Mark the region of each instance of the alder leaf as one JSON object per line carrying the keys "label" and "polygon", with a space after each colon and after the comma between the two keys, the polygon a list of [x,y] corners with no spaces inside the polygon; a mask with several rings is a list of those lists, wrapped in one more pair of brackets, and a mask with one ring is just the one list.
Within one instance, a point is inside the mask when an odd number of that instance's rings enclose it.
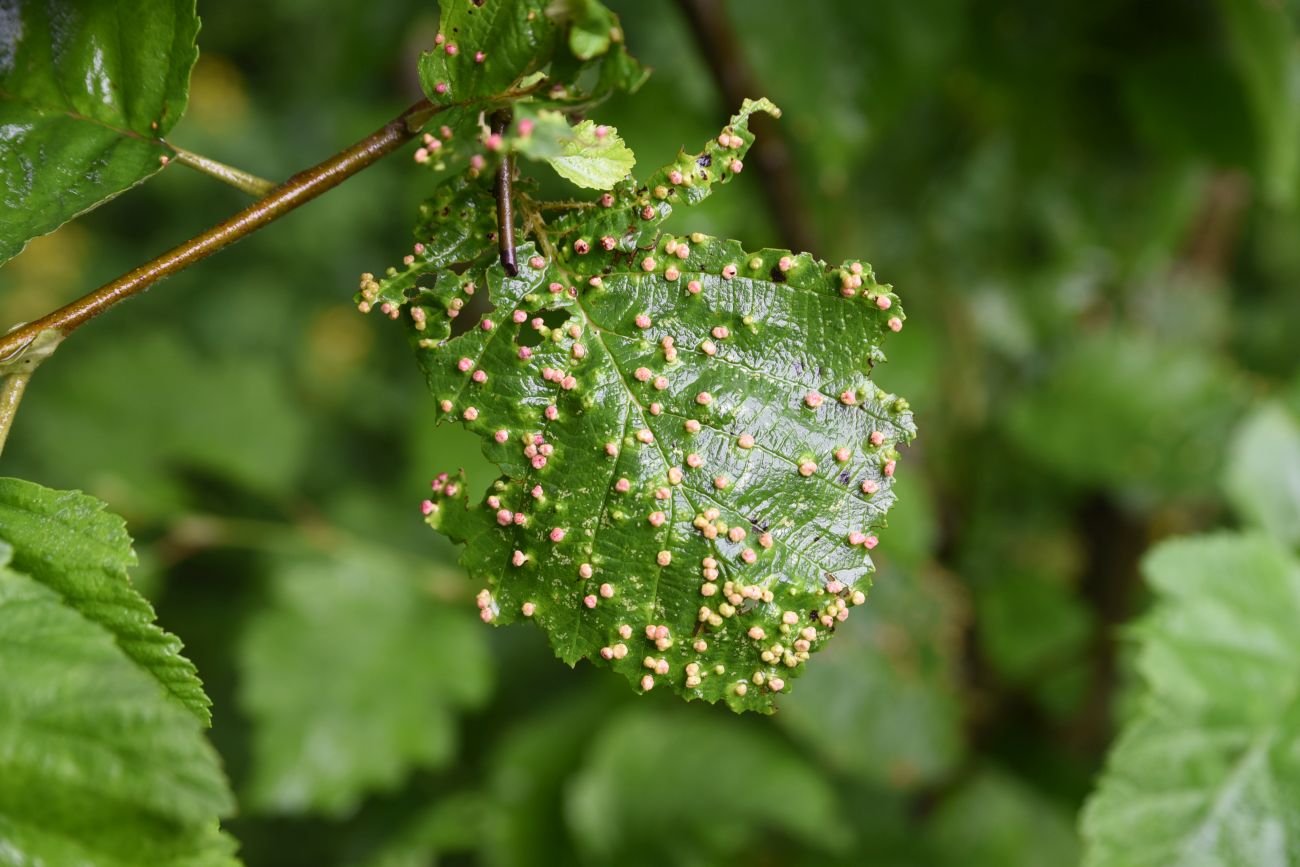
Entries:
{"label": "alder leaf", "polygon": [[[543,224],[540,209],[523,215],[529,240],[518,248],[519,275],[507,276],[485,237],[452,268],[434,253],[378,281],[364,274],[359,306],[397,317],[406,304],[418,357],[443,420],[459,420],[484,439],[485,455],[504,471],[483,502],[471,504],[464,479],[440,477],[424,507],[429,524],[467,546],[461,561],[485,587],[479,595],[482,618],[496,623],[533,619],[546,629],[556,654],[571,665],[584,658],[613,667],[644,690],[663,684],[687,696],[765,712],[868,588],[872,548],[890,503],[897,448],[915,433],[907,402],[877,388],[870,378],[885,334],[904,324],[897,297],[860,261],[834,266],[779,250],[746,251],[740,243],[696,234],[676,238],[659,230],[676,206],[695,204],[742,170],[751,113],[776,109],[765,100],[749,102],[699,155],[682,154],[642,185],[626,179],[611,192]],[[492,309],[473,327],[453,339],[451,325],[484,286]],[[432,286],[406,298],[415,280]]]}
{"label": "alder leaf", "polygon": [[117,0],[111,3],[11,0],[0,5],[0,189],[0,264],[17,254],[31,238],[42,235],[150,176],[161,168],[159,158],[167,153],[160,140],[180,118],[187,103],[189,73],[198,56],[195,40],[199,25],[194,0]]}
{"label": "alder leaf", "polygon": [[578,186],[602,190],[611,188],[628,174],[635,164],[635,156],[612,127],[598,125],[587,119],[572,129],[572,138],[562,142],[559,154],[544,159],[560,175]]}
{"label": "alder leaf", "polygon": [[541,67],[549,60],[554,44],[556,24],[546,13],[551,0],[447,0],[441,4],[442,13],[436,47],[420,56],[419,72],[424,91],[435,104],[461,104],[494,97],[507,90],[525,75]]}
{"label": "alder leaf", "polygon": [[1164,542],[1147,557],[1143,571],[1158,596],[1155,608],[1139,629],[1143,644],[1138,664],[1147,688],[1144,709],[1127,725],[1112,750],[1103,776],[1082,817],[1086,864],[1095,867],[1290,864],[1300,860],[1300,678],[1300,561],[1271,539],[1225,534]]}
{"label": "alder leaf", "polygon": [[153,675],[180,704],[187,708],[206,724],[210,722],[210,704],[193,664],[181,654],[181,640],[158,627],[152,605],[133,587],[127,570],[137,562],[123,519],[107,511],[103,502],[75,491],[57,491],[18,479],[0,478],[0,541],[12,549],[13,566],[56,592],[73,608],[111,633],[127,656]]}
{"label": "alder leaf", "polygon": [[217,830],[218,818],[231,812],[234,805],[214,750],[203,740],[200,722],[170,699],[154,679],[124,653],[114,635],[68,605],[49,587],[8,567],[8,548],[0,548],[0,863],[20,865],[94,865],[98,867],[133,867],[144,864],[174,867],[225,867],[236,864],[233,841]]}
{"label": "alder leaf", "polygon": [[456,710],[480,705],[490,691],[491,673],[486,644],[467,616],[436,601],[402,562],[381,551],[357,545],[331,551],[329,557],[295,550],[278,557],[270,605],[257,612],[241,642],[241,702],[255,723],[250,803],[261,809],[284,812],[315,811],[342,816],[354,810],[367,792],[395,789],[415,767],[439,767],[456,753]]}

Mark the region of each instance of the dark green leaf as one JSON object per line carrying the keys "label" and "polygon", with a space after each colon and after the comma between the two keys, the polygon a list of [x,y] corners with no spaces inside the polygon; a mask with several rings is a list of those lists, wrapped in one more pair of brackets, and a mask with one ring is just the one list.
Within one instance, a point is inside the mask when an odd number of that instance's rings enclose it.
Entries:
{"label": "dark green leaf", "polygon": [[848,840],[834,791],[810,766],[772,735],[713,715],[670,715],[638,709],[603,722],[581,770],[569,785],[567,814],[575,836],[594,863],[633,865],[713,865],[746,851],[757,852],[779,832],[795,837],[804,845],[824,851],[840,846]]}
{"label": "dark green leaf", "polygon": [[484,639],[468,616],[436,601],[405,564],[378,550],[349,547],[324,555],[284,554],[274,574],[272,606],[258,611],[241,643],[243,705],[256,724],[250,802],[261,809],[290,812],[317,811],[338,815],[352,811],[367,792],[396,788],[416,767],[439,767],[455,754],[457,710],[482,703],[490,687],[490,670]]}
{"label": "dark green leaf", "polygon": [[[869,552],[889,504],[897,448],[914,434],[908,405],[870,382],[884,334],[903,327],[896,296],[860,261],[836,267],[774,249],[749,253],[738,243],[696,234],[678,238],[657,230],[677,204],[694,204],[743,168],[749,114],[771,104],[750,102],[700,155],[682,155],[639,187],[629,180],[603,199],[554,220],[518,251],[521,274],[508,278],[500,266],[437,273],[434,287],[411,302],[419,359],[444,420],[460,419],[485,439],[485,452],[507,475],[492,486],[487,502],[470,506],[463,481],[440,479],[428,507],[431,524],[467,546],[462,562],[487,586],[479,596],[483,619],[503,623],[532,617],[546,629],[559,658],[603,660],[646,690],[661,682],[690,697],[727,701],[735,709],[772,710],[772,700],[862,598],[872,566]],[[471,294],[486,285],[493,309],[477,328],[449,341],[450,325]],[[362,301],[396,313],[407,300],[397,272],[383,283],[363,283]]]}
{"label": "dark green leaf", "polygon": [[231,811],[234,805],[216,755],[202,737],[200,721],[169,698],[157,682],[122,651],[111,633],[67,606],[55,591],[9,568],[0,568],[0,843],[0,861],[16,865],[92,865],[96,867],[138,867],[145,864],[169,867],[228,867],[235,864],[232,842],[217,830],[217,819]]}
{"label": "dark green leaf", "polygon": [[44,234],[158,171],[165,150],[158,140],[180,119],[187,101],[189,72],[197,57],[195,0],[119,0],[109,3],[8,0],[0,8],[0,185],[4,190],[0,215],[0,264],[18,253],[30,238]]}
{"label": "dark green leaf", "polygon": [[426,93],[435,104],[469,103],[492,97],[504,92],[527,74],[541,67],[549,60],[554,43],[556,24],[547,14],[550,0],[446,0],[443,5],[437,46],[421,57],[419,67],[421,82]]}
{"label": "dark green leaf", "polygon": [[157,626],[152,605],[133,588],[127,570],[137,562],[123,519],[106,511],[104,503],[77,492],[57,491],[16,479],[4,478],[0,480],[0,540],[12,549],[13,566],[58,593],[69,605],[113,635],[126,655],[154,676],[172,696],[205,723],[210,721],[209,702],[192,663],[181,655],[181,641]]}

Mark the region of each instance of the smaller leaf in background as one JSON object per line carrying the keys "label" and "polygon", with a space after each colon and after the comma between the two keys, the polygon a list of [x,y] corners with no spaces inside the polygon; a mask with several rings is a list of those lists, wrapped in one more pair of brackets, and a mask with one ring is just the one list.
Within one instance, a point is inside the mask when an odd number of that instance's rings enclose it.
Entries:
{"label": "smaller leaf in background", "polygon": [[608,51],[612,43],[622,41],[622,32],[616,16],[598,0],[569,0],[569,4],[572,21],[568,38],[568,45],[574,56],[581,60],[589,60]]}
{"label": "smaller leaf in background", "polygon": [[1300,668],[1300,561],[1269,538],[1225,533],[1164,542],[1145,558],[1144,572],[1158,598],[1154,608],[1138,629],[1142,642],[1138,665],[1147,689],[1142,710],[1123,730],[1107,761],[1105,771],[1081,818],[1086,864],[1095,867],[1140,867],[1176,864],[1228,866],[1295,863],[1300,854],[1300,707],[1296,697]]}
{"label": "smaller leaf in background", "polygon": [[255,614],[238,646],[243,674],[240,702],[255,724],[249,805],[264,811],[347,814],[369,793],[394,789],[416,768],[439,767],[455,755],[457,711],[479,706],[490,691],[491,673],[484,636],[461,606],[453,608],[435,599],[407,564],[380,550],[349,545],[321,555],[304,551],[282,553],[271,580],[272,603]]}
{"label": "smaller leaf in background", "polygon": [[958,670],[966,608],[960,589],[942,577],[919,570],[885,570],[873,581],[869,606],[837,630],[837,638],[782,707],[775,719],[833,768],[865,782],[905,789],[938,780],[951,771],[962,754],[962,710],[958,686]]}
{"label": "smaller leaf in background", "polygon": [[631,865],[713,865],[731,857],[762,852],[780,832],[816,849],[830,852],[848,842],[835,791],[809,764],[763,728],[711,713],[662,713],[639,707],[606,721],[598,731],[583,764],[568,788],[567,813],[571,830],[592,862]]}
{"label": "smaller leaf in background", "polygon": [[106,510],[106,504],[78,492],[58,491],[17,479],[0,478],[0,539],[11,551],[14,566],[59,594],[63,600],[89,620],[109,630],[127,656],[153,675],[179,703],[205,723],[210,722],[210,704],[193,664],[181,654],[181,640],[161,629],[156,623],[153,607],[132,585],[127,569],[137,563],[124,520]]}
{"label": "smaller leaf in background", "polygon": [[491,0],[481,3],[470,0],[450,0],[442,4],[442,16],[435,47],[421,56],[419,64],[420,79],[426,95],[436,104],[468,103],[503,93],[525,75],[543,66],[549,59],[554,46],[556,24],[548,14],[549,0]]}
{"label": "smaller leaf in background", "polygon": [[1256,172],[1266,197],[1275,204],[1289,205],[1295,201],[1300,177],[1300,51],[1292,15],[1277,0],[1219,0],[1218,4],[1222,17],[1229,50],[1247,94],[1253,114],[1259,153]]}
{"label": "smaller leaf in background", "polygon": [[432,867],[439,855],[450,852],[475,852],[483,842],[482,832],[490,806],[486,798],[475,792],[453,792],[420,811],[389,836],[379,848],[360,861],[350,862],[358,867]]}
{"label": "smaller leaf in background", "polygon": [[543,158],[558,174],[580,187],[604,190],[611,188],[629,174],[636,162],[635,156],[613,128],[586,120],[573,128],[571,138],[562,141],[558,155]]}
{"label": "smaller leaf in background", "polygon": [[1086,337],[1072,344],[1038,385],[1023,392],[1007,413],[1005,425],[1018,446],[1062,477],[1088,487],[1112,486],[1147,494],[1210,495],[1221,445],[1245,401],[1234,371],[1209,357],[1200,346],[1162,344],[1135,332],[1115,331]]}
{"label": "smaller leaf in background", "polygon": [[1078,842],[1065,810],[1031,787],[999,771],[984,769],[945,800],[929,823],[927,836],[937,855],[934,863],[956,867],[1066,867],[1078,863]]}
{"label": "smaller leaf in background", "polygon": [[166,150],[158,141],[181,117],[187,100],[189,73],[198,55],[195,40],[199,25],[194,0],[122,0],[112,3],[68,3],[51,0],[13,0],[0,7],[0,187],[0,264],[17,254],[31,238],[52,231],[67,220],[94,207],[158,171]]}
{"label": "smaller leaf in background", "polygon": [[[217,830],[218,818],[232,812],[234,804],[216,754],[202,736],[202,726],[193,714],[170,699],[157,680],[124,652],[113,634],[67,605],[54,590],[0,562],[0,830],[0,862],[16,865],[93,865],[97,867],[136,867],[143,864],[194,867],[229,867],[236,864],[233,841]],[[10,551],[4,548],[0,559],[7,563]]]}
{"label": "smaller leaf in background", "polygon": [[27,473],[64,485],[85,487],[137,520],[165,515],[187,504],[188,491],[178,469],[199,470],[255,494],[273,499],[290,497],[307,459],[308,424],[283,375],[265,369],[257,359],[242,356],[204,357],[178,335],[155,331],[132,340],[67,346],[61,351],[67,362],[42,371],[42,388],[32,390],[24,401],[24,412],[13,433],[13,449]]}
{"label": "smaller leaf in background", "polygon": [[1264,529],[1280,542],[1292,547],[1300,543],[1300,426],[1293,415],[1281,404],[1269,403],[1254,411],[1238,429],[1229,448],[1224,480],[1225,494],[1243,519]]}

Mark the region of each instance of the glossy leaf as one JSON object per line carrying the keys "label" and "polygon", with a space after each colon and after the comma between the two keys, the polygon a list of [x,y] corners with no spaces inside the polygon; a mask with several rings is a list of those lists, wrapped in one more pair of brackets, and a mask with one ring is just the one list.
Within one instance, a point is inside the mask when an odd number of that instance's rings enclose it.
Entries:
{"label": "glossy leaf", "polygon": [[490,688],[491,674],[484,638],[464,611],[452,609],[432,598],[401,561],[372,548],[350,547],[323,555],[285,554],[280,558],[272,586],[273,603],[256,614],[241,642],[242,703],[255,724],[250,802],[261,809],[287,812],[318,811],[341,816],[355,809],[366,793],[396,788],[415,768],[440,766],[455,754],[457,710],[481,704]]}
{"label": "glossy leaf", "polygon": [[51,490],[24,480],[0,478],[0,540],[12,550],[13,566],[51,589],[83,616],[110,632],[126,655],[155,677],[172,697],[205,723],[210,722],[210,704],[192,663],[181,654],[181,640],[159,628],[152,605],[133,588],[127,569],[137,563],[123,519],[106,511],[104,503],[77,492]]}
{"label": "glossy leaf", "polygon": [[548,14],[549,0],[447,0],[443,5],[437,45],[420,58],[419,71],[422,85],[430,100],[437,104],[467,103],[495,96],[506,91],[527,74],[541,67],[549,60],[556,33],[556,23]]}
{"label": "glossy leaf", "polygon": [[[467,545],[462,561],[486,587],[479,596],[483,619],[501,623],[533,618],[547,630],[557,655],[571,665],[584,658],[611,665],[644,690],[663,683],[687,696],[726,701],[734,708],[766,710],[867,588],[873,548],[890,502],[897,448],[914,434],[908,405],[870,382],[884,333],[903,327],[896,296],[860,261],[837,267],[774,249],[747,253],[739,243],[696,234],[678,238],[657,228],[678,205],[694,204],[743,168],[749,114],[772,106],[752,101],[700,155],[683,155],[639,186],[627,180],[597,203],[566,212],[516,251],[521,273],[509,278],[484,246],[468,271],[434,271],[435,285],[410,303],[414,342],[443,420],[460,420],[485,439],[485,454],[504,471],[484,502],[471,505],[463,481],[440,479],[426,508],[430,524]],[[430,273],[429,265],[415,262],[382,281],[364,280],[360,303],[399,315],[413,272]],[[450,326],[473,294],[486,285],[492,310],[469,332],[450,340]]]}
{"label": "glossy leaf", "polygon": [[199,721],[170,699],[152,676],[125,654],[112,633],[68,606],[53,589],[6,566],[0,566],[0,821],[0,862],[18,865],[92,865],[96,867],[135,867],[142,864],[182,867],[227,867],[235,864],[232,842],[217,830],[217,819],[231,811],[234,805],[216,755],[203,738]]}
{"label": "glossy leaf", "polygon": [[1139,665],[1147,690],[1144,709],[1124,730],[1112,750],[1100,786],[1087,805],[1082,820],[1087,864],[1096,867],[1139,867],[1143,865],[1247,865],[1295,863],[1300,857],[1300,714],[1295,695],[1300,670],[1300,561],[1266,538],[1223,534],[1165,542],[1146,558],[1144,571],[1159,599],[1139,631],[1143,641]]}
{"label": "glossy leaf", "polygon": [[13,0],[0,9],[0,186],[4,190],[0,215],[0,263],[17,254],[30,238],[50,232],[67,220],[94,207],[158,171],[165,148],[157,141],[180,119],[187,101],[189,73],[197,57],[195,38],[199,27],[194,0],[121,0],[111,3]]}

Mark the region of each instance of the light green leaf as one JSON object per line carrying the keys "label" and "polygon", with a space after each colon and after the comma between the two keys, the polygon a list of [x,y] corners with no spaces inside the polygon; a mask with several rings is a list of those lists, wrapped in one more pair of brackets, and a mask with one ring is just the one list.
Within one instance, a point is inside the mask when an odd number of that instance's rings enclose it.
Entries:
{"label": "light green leaf", "polygon": [[171,696],[205,723],[210,722],[209,702],[192,663],[181,655],[181,640],[158,627],[152,605],[133,588],[127,570],[137,562],[124,521],[106,510],[104,503],[77,492],[51,490],[32,483],[10,478],[0,478],[0,541],[12,549],[13,566],[58,593],[73,608],[111,633],[127,656],[153,675]]}
{"label": "light green leaf", "polygon": [[1296,863],[1300,858],[1300,629],[1300,562],[1267,538],[1224,534],[1165,542],[1146,558],[1144,571],[1157,596],[1156,606],[1139,631],[1143,641],[1138,665],[1148,690],[1143,711],[1125,728],[1108,758],[1106,770],[1081,819],[1088,866],[1135,867],[1176,864],[1197,867]]}
{"label": "light green leaf", "polygon": [[884,784],[904,789],[940,779],[952,770],[962,751],[962,710],[957,689],[965,606],[958,590],[936,575],[887,570],[873,587],[869,605],[838,630],[837,638],[783,706],[776,719],[830,766],[871,784]]}
{"label": "light green leaf", "polygon": [[1239,428],[1230,447],[1224,482],[1225,492],[1240,515],[1249,522],[1263,528],[1281,542],[1293,547],[1300,543],[1300,428],[1291,414],[1281,405],[1273,403],[1258,408]]}
{"label": "light green leaf", "polygon": [[424,91],[435,104],[471,103],[496,96],[504,92],[526,75],[539,69],[547,63],[553,50],[556,30],[555,22],[546,14],[551,0],[447,0],[441,4],[442,14],[437,45],[420,58],[419,73]]}
{"label": "light green leaf", "polygon": [[573,18],[568,39],[569,47],[574,56],[582,60],[589,60],[608,51],[615,38],[621,41],[622,37],[617,18],[600,0],[569,0],[570,12]]}
{"label": "light green leaf", "polygon": [[235,864],[232,842],[217,830],[217,818],[232,812],[233,802],[214,751],[202,737],[200,722],[168,697],[156,681],[123,652],[110,632],[68,607],[55,591],[7,567],[0,569],[0,862],[16,865],[87,865],[91,867],[227,867]]}
{"label": "light green leaf", "polygon": [[18,253],[30,238],[50,232],[69,219],[92,208],[158,171],[165,149],[158,141],[180,118],[187,102],[189,73],[197,57],[195,0],[117,0],[111,3],[9,0],[0,6],[0,189],[0,264]]}
{"label": "light green leaf", "polygon": [[573,128],[571,139],[563,142],[559,154],[545,159],[562,177],[581,187],[604,190],[610,188],[627,176],[635,164],[635,156],[614,129],[586,120]]}
{"label": "light green leaf", "polygon": [[[414,345],[443,420],[461,420],[484,439],[485,454],[504,471],[484,502],[471,506],[463,480],[440,478],[427,508],[429,524],[468,546],[461,560],[484,587],[479,597],[483,619],[505,623],[532,618],[546,629],[557,655],[571,665],[584,658],[611,666],[644,690],[663,683],[687,696],[765,712],[868,586],[870,551],[889,505],[897,449],[914,435],[908,403],[877,388],[869,377],[885,334],[903,327],[897,297],[857,260],[836,266],[776,249],[749,253],[738,243],[696,234],[676,238],[657,230],[677,204],[695,204],[734,175],[751,140],[747,116],[771,103],[750,102],[700,155],[683,155],[639,186],[628,179],[600,201],[567,210],[516,252],[521,273],[509,278],[485,246],[468,267],[434,272],[433,287],[409,300],[401,287],[421,264],[364,286],[359,300],[393,312],[408,303]],[[452,319],[484,285],[493,309],[478,326],[450,340]]]}
{"label": "light green leaf", "polygon": [[834,790],[813,768],[770,733],[712,715],[658,713],[637,709],[608,720],[600,727],[583,766],[569,784],[566,812],[571,829],[593,863],[630,865],[714,865],[746,853],[757,853],[780,832],[824,852],[841,846],[848,841]]}
{"label": "light green leaf", "polygon": [[381,551],[350,546],[322,555],[302,552],[282,554],[274,575],[271,605],[256,613],[238,648],[243,672],[241,703],[255,723],[250,803],[261,810],[347,814],[370,792],[396,788],[414,769],[438,767],[455,755],[457,710],[480,705],[491,687],[490,667],[483,635],[468,616],[435,600],[406,564]]}

